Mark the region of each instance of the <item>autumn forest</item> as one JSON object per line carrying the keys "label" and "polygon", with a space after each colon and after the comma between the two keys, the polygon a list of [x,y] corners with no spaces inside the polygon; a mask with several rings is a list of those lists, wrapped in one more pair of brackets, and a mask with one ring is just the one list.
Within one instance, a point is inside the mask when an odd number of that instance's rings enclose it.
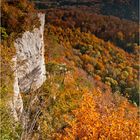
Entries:
{"label": "autumn forest", "polygon": [[[2,140],[89,140],[140,140],[139,113],[139,69],[140,65],[139,60],[139,34],[138,11],[138,0],[111,0],[74,0],[70,1],[64,0],[41,0],[36,1],[20,0],[10,1],[2,0],[1,13],[2,20],[0,29],[1,31],[1,59],[1,80],[3,85],[1,89],[1,105],[3,109],[1,109],[2,118],[1,125]],[[7,86],[9,80],[12,76],[10,75],[11,71],[9,67],[11,59],[15,53],[13,42],[16,38],[21,37],[23,32],[32,30],[39,27],[40,25],[37,15],[40,11],[45,14],[44,39],[46,79],[42,86],[35,91],[30,90],[26,93],[21,93],[23,101],[24,111],[28,113],[28,122],[25,131],[19,121],[16,126],[13,126],[9,113],[5,111],[6,106],[5,103],[9,96],[6,90],[12,91],[8,88],[13,81],[10,80],[9,85]]]}

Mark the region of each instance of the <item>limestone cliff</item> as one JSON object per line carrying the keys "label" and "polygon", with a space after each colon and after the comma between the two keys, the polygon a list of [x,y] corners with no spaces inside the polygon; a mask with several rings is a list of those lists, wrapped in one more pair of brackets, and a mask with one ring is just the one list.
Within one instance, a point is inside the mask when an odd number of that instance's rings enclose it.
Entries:
{"label": "limestone cliff", "polygon": [[31,90],[33,90],[33,91],[40,87],[42,85],[46,78],[45,73],[46,73],[45,69],[44,54],[44,43],[43,36],[45,19],[45,15],[43,14],[38,14],[40,21],[41,24],[39,28],[35,28],[32,32],[28,31],[25,32],[22,36],[22,37],[15,40],[16,55],[14,56],[13,60],[15,64],[14,67],[14,77],[15,75],[14,89],[13,106],[13,110],[15,118],[19,118],[17,116],[17,114],[20,114],[23,110],[23,102],[20,93],[25,93]]}

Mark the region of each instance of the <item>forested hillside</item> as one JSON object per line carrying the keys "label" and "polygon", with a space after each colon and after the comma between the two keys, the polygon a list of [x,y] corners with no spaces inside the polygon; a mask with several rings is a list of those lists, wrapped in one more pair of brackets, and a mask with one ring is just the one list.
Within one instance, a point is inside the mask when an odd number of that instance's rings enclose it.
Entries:
{"label": "forested hillside", "polygon": [[[124,95],[128,96],[129,99],[138,103],[139,90],[138,85],[138,68],[139,70],[138,54],[130,54],[117,47],[108,41],[109,42],[104,42],[103,40],[99,39],[90,33],[80,32],[80,29],[72,30],[68,28],[64,29],[60,27],[50,26],[48,24],[48,33],[54,35],[59,42],[62,43],[62,46],[67,48],[69,48],[64,51],[63,57],[65,57],[72,62],[73,62],[74,66],[75,66],[86,71],[88,75],[90,75],[94,80],[97,77],[98,80],[103,82],[111,87],[113,92],[119,92]],[[50,54],[53,53],[52,51]],[[49,57],[49,52],[48,55]]]}
{"label": "forested hillside", "polygon": [[[1,91],[1,108],[2,119],[1,124],[2,140],[8,139],[9,140],[70,140],[140,140],[139,123],[139,70],[140,66],[139,61],[139,24],[137,23],[138,17],[137,0],[132,1],[130,0],[74,0],[70,1],[66,0],[40,1],[36,0],[35,5],[39,9],[35,11],[34,4],[26,0],[15,0],[17,1],[2,2],[2,23],[1,28],[2,38],[1,47],[2,51],[1,60],[2,60],[1,75],[2,86]],[[27,32],[33,32],[33,29],[41,27],[37,16],[37,12],[45,12],[45,25],[44,36],[39,35],[42,40],[44,39],[44,48],[41,50],[37,49],[32,51],[38,51],[45,52],[44,56],[46,72],[46,80],[42,86],[36,90],[29,89],[26,93],[20,93],[22,97],[24,109],[20,121],[16,123],[9,110],[5,111],[7,107],[8,98],[13,95],[13,72],[10,66],[11,61],[16,52],[14,44],[14,40],[19,37],[22,37],[22,33]],[[28,48],[33,45],[25,43]],[[29,53],[30,59],[33,57]],[[24,51],[28,56],[27,50]],[[38,41],[35,45],[37,47]],[[21,67],[23,66],[21,62]]]}
{"label": "forested hillside", "polygon": [[[139,138],[138,125],[138,109],[135,105],[139,103],[138,97],[139,99],[138,71],[139,67],[138,58],[138,54],[129,53],[107,41],[98,38],[89,32],[84,32],[79,29],[81,28],[72,28],[67,27],[67,24],[61,26],[60,22],[52,22],[46,15],[46,22],[44,40],[45,38],[45,56],[47,75],[48,78],[42,87],[32,94],[33,98],[37,94],[38,100],[31,107],[30,105],[31,113],[30,119],[32,120],[33,115],[36,114],[36,107],[41,113],[33,133],[28,135],[30,139],[32,137],[35,139],[45,139],[72,140],[79,139],[96,140],[101,139],[106,140],[106,138],[114,140],[117,139],[125,139],[134,140]],[[26,95],[24,98],[28,101],[30,100],[30,95]]]}
{"label": "forested hillside", "polygon": [[91,13],[96,13],[106,15],[110,15],[135,21],[139,22],[138,21],[139,12],[138,8],[139,4],[139,0],[104,0],[44,0],[38,1],[40,0],[31,0],[36,2],[36,6],[41,9],[46,9],[54,7],[68,8],[72,7],[78,9],[84,10],[85,11],[89,11]]}
{"label": "forested hillside", "polygon": [[137,52],[139,40],[139,25],[135,22],[130,21],[116,17],[112,16],[106,16],[95,14],[93,14],[86,12],[83,13],[82,10],[70,9],[50,9],[52,10],[47,10],[46,18],[46,22],[54,25],[59,27],[66,28],[72,28],[70,29],[80,28],[80,31],[85,32],[89,32],[95,35],[100,38],[104,39],[106,41],[110,41],[112,42],[119,47],[123,48],[125,51],[130,52]]}

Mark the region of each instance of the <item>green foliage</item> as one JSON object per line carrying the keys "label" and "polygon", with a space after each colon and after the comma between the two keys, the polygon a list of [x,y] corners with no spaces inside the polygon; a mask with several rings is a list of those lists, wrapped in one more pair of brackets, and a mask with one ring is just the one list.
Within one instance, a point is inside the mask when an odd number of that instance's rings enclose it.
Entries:
{"label": "green foliage", "polygon": [[[0,96],[1,100],[0,101],[0,118],[1,116],[0,125],[0,132],[1,140],[16,140],[20,139],[21,134],[22,132],[22,128],[20,123],[16,122],[12,116],[13,116],[12,112],[9,106],[10,101],[12,100],[13,92],[13,84],[14,80],[13,72],[11,66],[12,68],[11,56],[12,58],[12,50],[10,50],[14,48],[1,47],[0,45],[0,49],[2,49],[2,53],[3,52],[1,56],[2,60],[1,59],[0,75],[1,73],[0,80],[0,85],[1,83],[0,90]],[[9,55],[6,54],[9,52]]]}
{"label": "green foliage", "polygon": [[2,27],[0,27],[0,30],[2,39],[4,39],[4,40],[8,38],[8,34],[6,33],[6,29]]}
{"label": "green foliage", "polygon": [[5,46],[0,45],[1,54],[0,69],[0,118],[1,116],[0,125],[0,132],[1,140],[16,140],[20,139],[21,133],[22,133],[22,129],[20,123],[14,121],[13,115],[10,107],[9,106],[10,101],[12,100],[13,94],[13,86],[14,78],[13,71],[12,66],[13,68],[13,63],[11,59],[12,59],[15,54],[15,48],[13,47],[9,47],[6,45],[7,41],[4,41]]}
{"label": "green foliage", "polygon": [[68,71],[68,70],[65,64],[61,64],[52,62],[50,62],[46,64],[46,71],[50,73],[57,74],[63,74]]}
{"label": "green foliage", "polygon": [[[35,121],[37,121],[36,125],[40,128],[39,131],[34,128],[33,136],[36,137],[38,134],[40,138],[44,140],[47,139],[53,139],[56,132],[66,127],[67,125],[66,121],[65,120],[65,115],[68,115],[70,120],[72,117],[73,116],[69,115],[71,111],[78,107],[79,102],[80,103],[82,95],[84,91],[80,90],[74,90],[78,87],[76,86],[80,83],[76,83],[70,84],[68,87],[64,82],[64,80],[66,76],[58,72],[63,67],[65,72],[65,66],[60,64],[48,63],[46,69],[48,70],[46,71],[54,74],[52,76],[48,76],[47,79],[40,89],[39,89],[32,94],[35,96],[37,96],[37,100],[38,99],[31,107],[30,119],[32,120],[37,108],[40,110],[41,114],[37,120]],[[27,102],[30,100],[30,95],[25,95],[29,97],[26,98]],[[25,104],[24,103],[25,109],[27,104]],[[24,95],[23,95],[24,101],[25,101]],[[57,73],[55,76],[54,73]]]}
{"label": "green foliage", "polygon": [[138,83],[137,85],[134,86],[136,87],[126,88],[125,92],[128,94],[128,98],[129,98],[131,102],[139,106],[139,99],[140,91]]}
{"label": "green foliage", "polygon": [[85,54],[89,49],[89,48],[90,47],[86,46],[80,44],[78,44],[73,48],[78,49],[80,49],[81,54]]}
{"label": "green foliage", "polygon": [[5,106],[5,103],[7,102],[0,102],[0,112],[1,116],[0,125],[0,132],[1,132],[0,134],[1,140],[20,140],[22,131],[22,128],[20,123],[14,121],[14,117],[13,119],[12,114],[10,114],[11,110],[8,109],[8,106]]}

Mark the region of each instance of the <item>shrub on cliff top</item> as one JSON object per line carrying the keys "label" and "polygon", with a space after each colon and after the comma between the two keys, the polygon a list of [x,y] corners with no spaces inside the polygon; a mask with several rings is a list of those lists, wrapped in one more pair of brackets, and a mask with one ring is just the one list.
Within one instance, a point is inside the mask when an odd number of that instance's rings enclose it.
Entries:
{"label": "shrub on cliff top", "polygon": [[[12,1],[6,2],[7,1],[2,1],[1,6],[1,16],[2,20],[1,23],[2,29],[5,29],[7,35],[12,38],[13,41],[17,36],[18,36],[24,32],[28,30],[32,30],[34,27],[38,27],[40,23],[37,15],[37,11],[34,9],[34,5],[28,1],[26,0],[20,0],[16,1]],[[3,37],[2,35],[2,40],[5,39],[4,35]]]}

